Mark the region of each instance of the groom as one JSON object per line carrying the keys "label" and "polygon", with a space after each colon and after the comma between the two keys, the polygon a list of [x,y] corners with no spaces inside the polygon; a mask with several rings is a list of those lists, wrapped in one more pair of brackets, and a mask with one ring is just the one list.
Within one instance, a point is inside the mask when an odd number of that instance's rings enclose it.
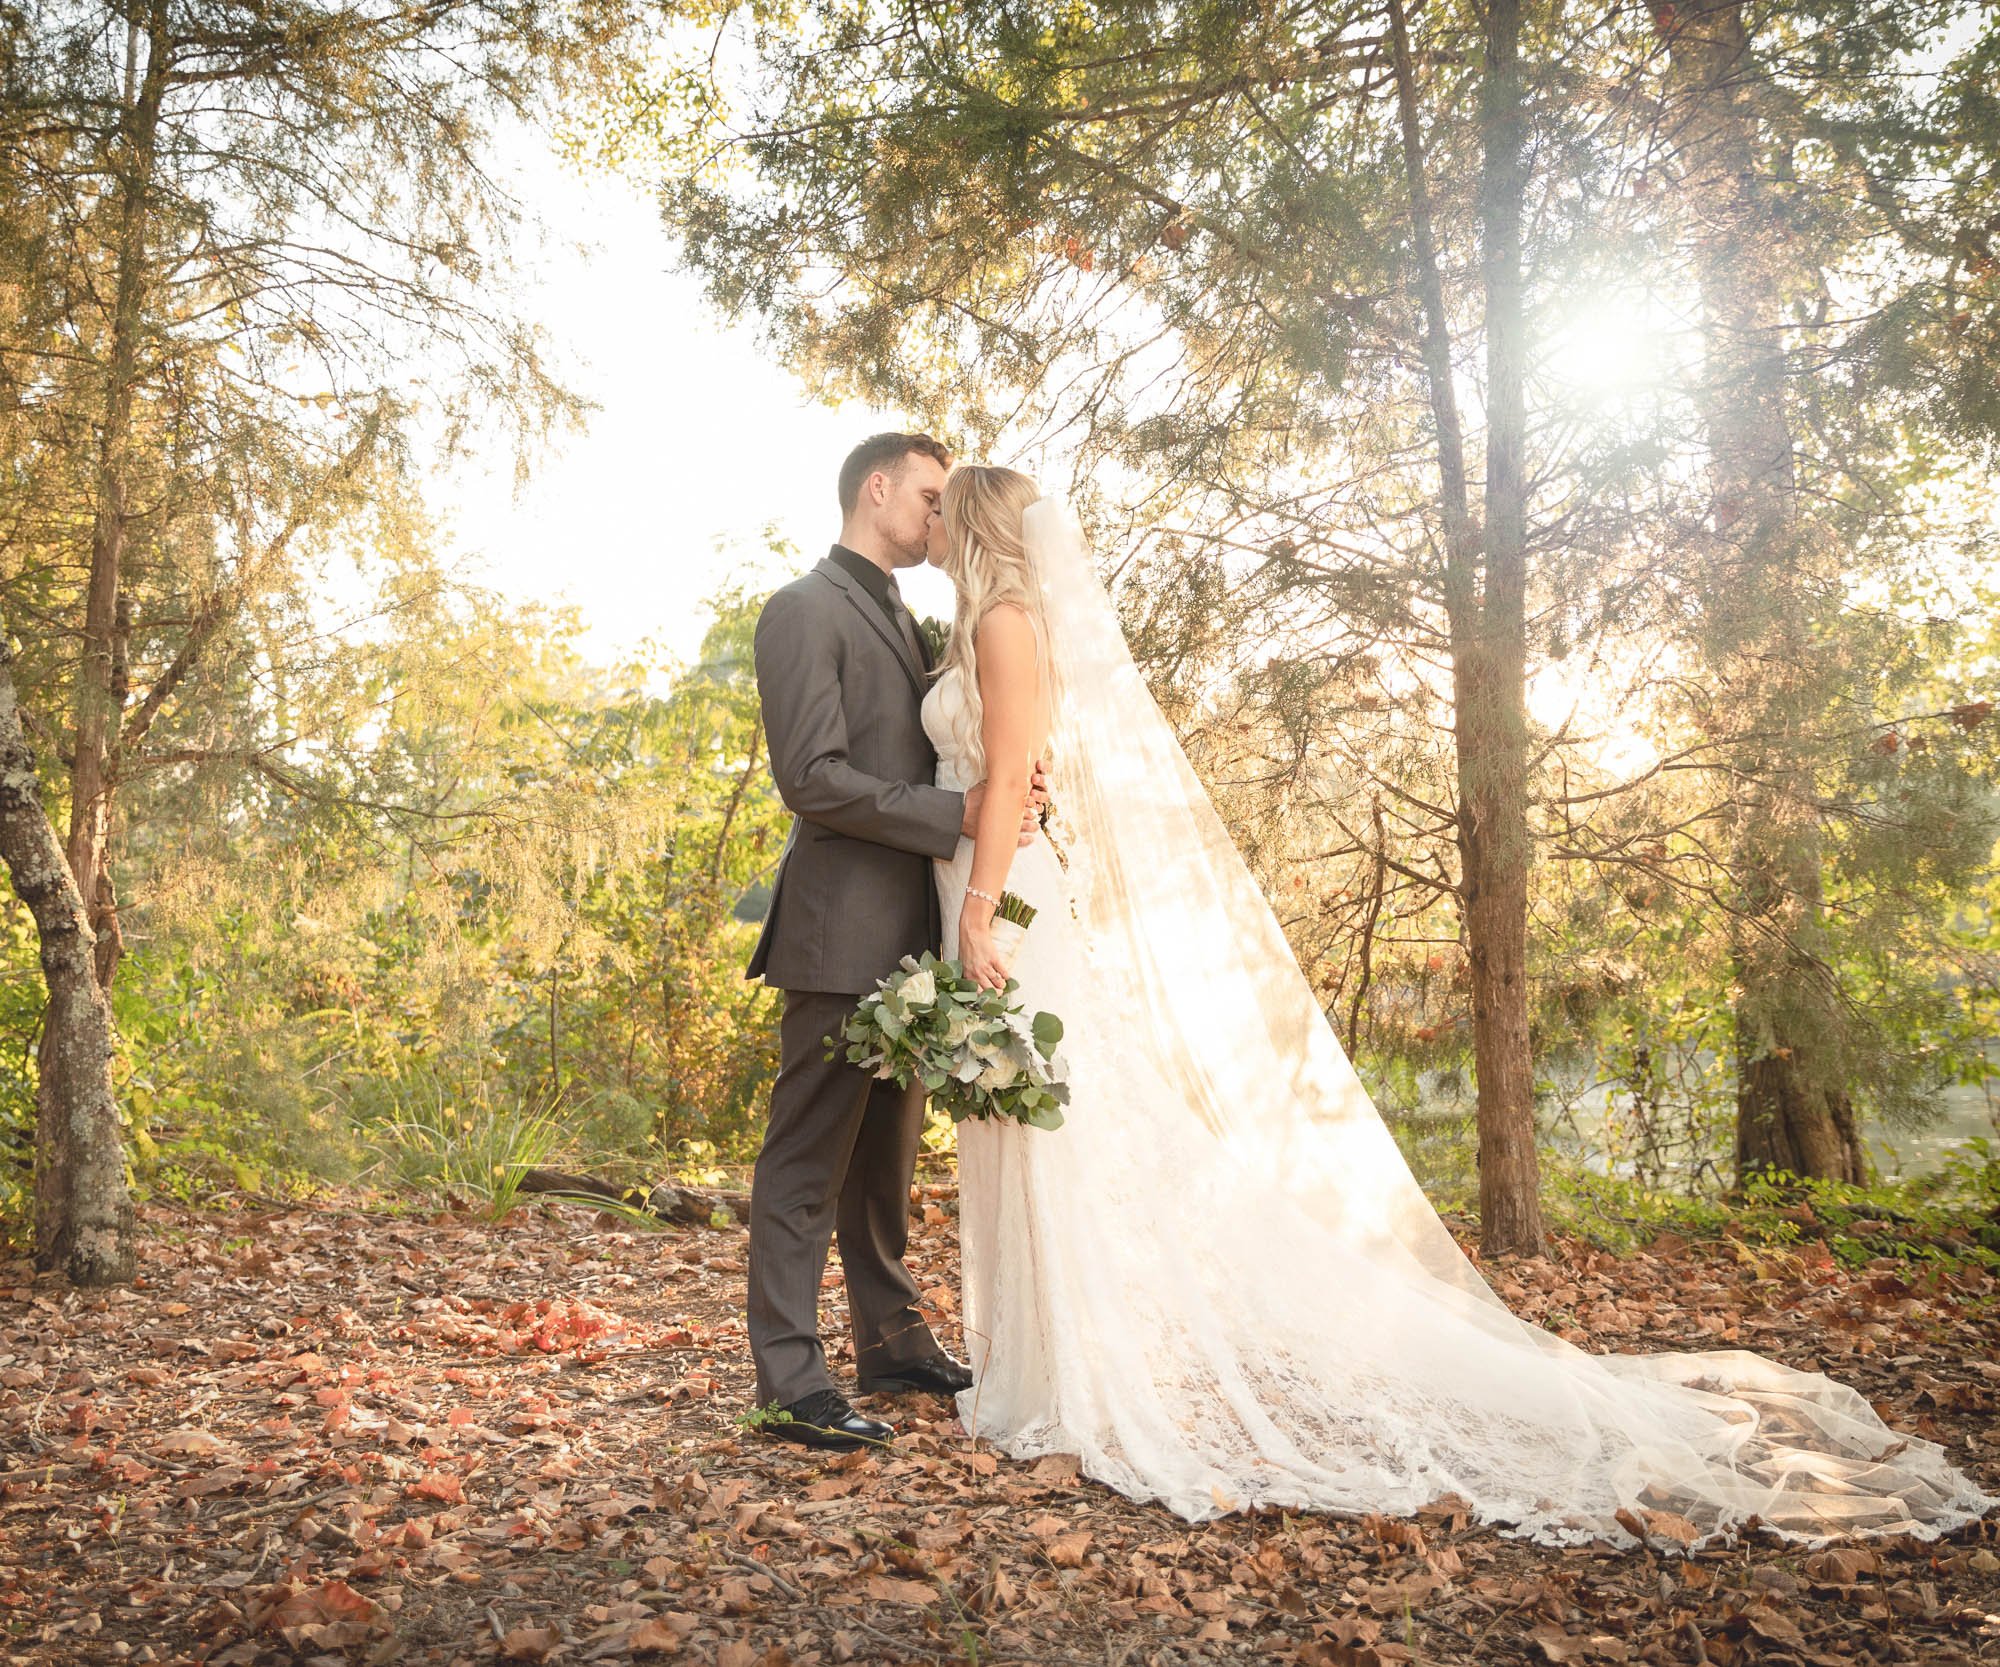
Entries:
{"label": "groom", "polygon": [[919,718],[931,666],[928,650],[896,587],[894,571],[923,563],[951,460],[944,446],[924,434],[874,435],[851,452],[839,472],[842,536],[827,558],[768,599],[755,630],[755,667],[774,780],[794,818],[764,927],[746,974],[783,991],[780,1064],[752,1185],[748,1320],[760,1408],[775,1404],[790,1416],[766,1431],[811,1447],[849,1448],[889,1439],[892,1427],[857,1413],[833,1385],[818,1332],[817,1297],[832,1234],[838,1234],[861,1391],[918,1390],[947,1395],[971,1386],[971,1372],[942,1351],[917,1309],[918,1291],[903,1261],[925,1095],[920,1083],[905,1090],[825,1053],[858,1002],[906,956],[940,949],[941,922],[930,859],[948,859],[975,826],[981,787],[962,794],[932,786],[936,758]]}

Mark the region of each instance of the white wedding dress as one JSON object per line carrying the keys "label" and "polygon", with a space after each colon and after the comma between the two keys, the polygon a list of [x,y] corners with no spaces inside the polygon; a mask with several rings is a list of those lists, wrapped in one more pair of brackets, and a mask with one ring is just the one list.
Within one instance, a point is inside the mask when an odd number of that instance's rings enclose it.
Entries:
{"label": "white wedding dress", "polygon": [[[958,1127],[964,1329],[976,1383],[957,1402],[964,1425],[1011,1455],[1076,1454],[1089,1477],[1196,1521],[1251,1504],[1404,1515],[1447,1493],[1462,1497],[1478,1518],[1548,1542],[1631,1541],[1619,1512],[1671,1511],[1707,1538],[1757,1517],[1772,1530],[1807,1542],[1855,1532],[1942,1534],[1994,1505],[1929,1442],[1891,1432],[1855,1390],[1744,1352],[1592,1356],[1516,1319],[1491,1292],[1430,1209],[1335,1038],[1268,908],[1138,675],[1068,507],[1047,499],[1026,512],[1027,543],[1049,605],[1058,717],[1051,767],[1063,858],[1044,836],[1015,854],[1006,884],[1040,910],[1012,967],[1024,1008],[1062,1017],[1073,1098],[1058,1132],[969,1120]],[[941,786],[966,788],[976,741],[957,672],[947,672],[923,703]],[[963,839],[953,860],[936,866],[951,956],[973,843]]]}

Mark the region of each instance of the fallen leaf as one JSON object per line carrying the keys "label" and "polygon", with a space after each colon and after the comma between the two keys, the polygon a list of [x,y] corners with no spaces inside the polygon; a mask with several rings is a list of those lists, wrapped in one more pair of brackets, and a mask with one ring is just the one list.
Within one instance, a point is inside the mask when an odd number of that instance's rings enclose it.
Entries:
{"label": "fallen leaf", "polygon": [[1662,1510],[1647,1510],[1645,1514],[1646,1527],[1651,1534],[1674,1542],[1685,1548],[1691,1546],[1700,1536],[1700,1530],[1685,1517]]}
{"label": "fallen leaf", "polygon": [[1051,1563],[1058,1568],[1081,1568],[1093,1535],[1087,1531],[1075,1531],[1057,1535],[1050,1539],[1044,1549]]}
{"label": "fallen leaf", "polygon": [[937,1588],[928,1582],[893,1578],[879,1575],[868,1578],[861,1587],[866,1596],[881,1602],[927,1607],[935,1601],[938,1595]]}
{"label": "fallen leaf", "polygon": [[428,1472],[409,1485],[404,1492],[411,1498],[433,1500],[449,1504],[463,1503],[463,1479],[454,1473],[442,1472]]}
{"label": "fallen leaf", "polygon": [[678,1653],[683,1647],[680,1635],[670,1626],[658,1619],[650,1619],[624,1635],[620,1641],[628,1652],[637,1655],[662,1655]]}
{"label": "fallen leaf", "polygon": [[161,1456],[209,1456],[229,1451],[231,1444],[207,1431],[183,1425],[166,1433],[153,1442],[151,1451]]}

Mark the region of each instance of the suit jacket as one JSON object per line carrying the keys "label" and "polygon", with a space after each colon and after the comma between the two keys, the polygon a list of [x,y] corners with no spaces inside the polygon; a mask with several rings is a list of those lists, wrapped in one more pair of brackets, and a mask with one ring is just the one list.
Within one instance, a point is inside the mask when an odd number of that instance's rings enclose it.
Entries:
{"label": "suit jacket", "polygon": [[754,636],[756,673],[773,775],[781,798],[795,818],[777,873],[769,911],[745,976],[788,990],[864,995],[892,972],[902,957],[938,949],[941,923],[930,861],[955,854],[963,815],[963,795],[933,786],[936,756],[919,720],[927,668],[913,658],[881,606],[829,558],[773,595],[761,612]]}

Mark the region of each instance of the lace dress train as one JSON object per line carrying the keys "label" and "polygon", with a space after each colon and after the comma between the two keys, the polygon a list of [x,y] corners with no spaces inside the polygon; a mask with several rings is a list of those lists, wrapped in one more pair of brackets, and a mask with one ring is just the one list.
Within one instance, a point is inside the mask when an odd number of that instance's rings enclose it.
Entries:
{"label": "lace dress train", "polygon": [[[1194,1521],[1253,1504],[1404,1515],[1445,1494],[1459,1495],[1479,1518],[1549,1542],[1629,1541],[1620,1512],[1670,1510],[1707,1537],[1756,1518],[1776,1532],[1810,1542],[1852,1532],[1944,1533],[1992,1505],[1934,1444],[1890,1431],[1852,1388],[1740,1351],[1634,1356],[1589,1355],[1515,1318],[1438,1224],[1309,996],[1267,908],[1241,891],[1213,825],[1190,823],[1206,846],[1194,871],[1178,845],[1159,855],[1106,845],[1107,818],[1144,786],[1110,798],[1102,756],[1079,782],[1074,752],[1057,755],[1059,805],[1086,824],[1068,872],[1045,837],[1017,852],[1006,883],[1040,911],[1013,966],[1023,1006],[1063,1017],[1073,1100],[1058,1132],[967,1120],[958,1127],[964,1328],[976,1382],[957,1402],[965,1426],[1015,1457],[1075,1453],[1089,1477]],[[952,672],[924,703],[942,786],[965,787],[968,713]],[[949,955],[973,852],[968,839],[937,871]],[[1122,747],[1134,719],[1119,705],[1120,728],[1063,740]],[[1114,929],[1147,914],[1175,912],[1171,930]],[[1221,907],[1228,933],[1203,935],[1200,908]],[[1227,895],[1205,901],[1190,890],[1227,883]],[[1219,1056],[1237,1075],[1210,1074]]]}

